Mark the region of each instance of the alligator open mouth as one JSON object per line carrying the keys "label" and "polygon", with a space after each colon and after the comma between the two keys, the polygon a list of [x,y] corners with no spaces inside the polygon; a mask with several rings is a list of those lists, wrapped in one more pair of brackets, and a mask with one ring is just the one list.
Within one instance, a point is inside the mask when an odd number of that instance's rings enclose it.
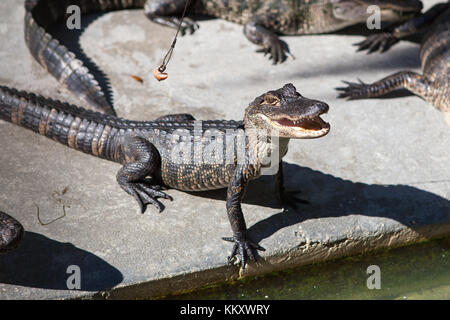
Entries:
{"label": "alligator open mouth", "polygon": [[292,120],[287,118],[283,118],[278,120],[275,120],[279,125],[298,128],[303,131],[319,131],[325,128],[329,128],[329,124],[323,120],[323,119],[318,116],[311,118],[305,118],[297,120]]}
{"label": "alligator open mouth", "polygon": [[329,123],[325,122],[321,117],[317,115],[318,116],[307,117],[295,120],[290,119],[285,117],[271,121],[275,124],[275,127],[280,126],[278,127],[288,128],[298,133],[303,137],[307,138],[308,137],[315,138],[320,137],[325,135],[329,132],[330,128]]}

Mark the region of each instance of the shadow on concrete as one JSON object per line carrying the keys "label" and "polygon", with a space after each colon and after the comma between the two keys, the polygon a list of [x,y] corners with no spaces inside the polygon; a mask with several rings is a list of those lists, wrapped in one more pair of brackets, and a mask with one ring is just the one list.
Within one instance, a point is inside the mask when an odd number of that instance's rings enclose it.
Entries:
{"label": "shadow on concrete", "polygon": [[[395,72],[420,68],[420,64],[419,53],[420,47],[394,47],[390,49],[389,55],[377,53],[368,54],[363,52],[356,52],[356,46],[355,49],[354,56],[350,56],[337,59],[335,64],[331,65],[326,65],[319,61],[311,68],[311,63],[309,70],[304,70],[298,69],[291,72],[286,72],[284,76],[286,79],[305,78],[311,78],[323,75],[345,75],[349,73],[353,73],[357,67],[355,64],[355,58],[365,57],[364,66],[361,65],[361,73],[367,73],[367,70],[391,69]],[[368,79],[360,78],[365,82],[371,82],[380,79]],[[357,79],[348,79],[344,78],[341,80],[353,81]],[[389,71],[386,75],[387,77],[390,73]]]}
{"label": "shadow on concrete", "polygon": [[[406,185],[386,185],[357,183],[343,179],[308,168],[284,162],[285,184],[287,190],[302,189],[298,197],[309,202],[309,204],[299,203],[296,209],[288,208],[288,210],[277,213],[249,227],[249,231],[253,239],[258,242],[269,237],[280,229],[312,219],[353,215],[363,215],[373,217],[382,217],[392,219],[412,229],[422,226],[443,223],[450,223],[450,201],[430,192]],[[271,176],[263,176],[249,184],[243,203],[252,204],[281,209],[275,197],[274,192],[275,185]],[[221,200],[226,200],[226,190],[216,190],[211,192],[193,193],[191,194]]]}
{"label": "shadow on concrete", "polygon": [[[108,12],[101,13],[91,13],[82,17],[81,22],[81,29],[68,30],[63,24],[56,24],[48,31],[78,57],[89,70],[98,82],[109,104],[114,107],[113,94],[110,80],[108,77],[93,60],[86,55],[80,44],[80,39],[84,31],[96,20]],[[379,53],[374,53],[367,56],[367,60],[364,64],[364,69],[379,69],[380,67],[394,69],[398,71],[412,69],[420,67],[419,54],[419,46],[416,48],[398,48],[395,46],[389,50],[392,51],[388,59],[379,60]],[[290,81],[296,78],[310,78],[322,75],[331,75],[344,74],[355,71],[355,64],[351,56],[344,59],[338,59],[334,65],[323,65],[321,61],[317,61],[317,66],[308,70],[303,70],[299,69],[284,73],[284,79]],[[329,34],[348,35],[356,35],[367,36],[375,33],[379,33],[379,30],[368,30],[365,25],[356,25]],[[191,16],[197,21],[216,19],[212,17],[197,15]],[[420,39],[410,38],[404,40],[415,42],[420,42]],[[288,38],[301,36],[303,35],[285,36]],[[403,92],[398,97],[402,97],[408,95]],[[288,43],[283,41],[284,44],[289,51]],[[387,98],[397,97],[395,93]],[[361,55],[365,52],[357,53],[355,48],[355,54]],[[328,34],[318,34],[317,37]],[[357,79],[342,79],[352,81]],[[371,79],[361,79],[366,82]],[[301,58],[301,53],[298,53],[298,57]]]}
{"label": "shadow on concrete", "polygon": [[108,12],[104,13],[95,13],[82,16],[81,23],[81,29],[68,30],[66,26],[62,23],[58,23],[54,25],[49,29],[49,33],[62,44],[66,46],[68,50],[74,53],[78,59],[82,61],[84,65],[94,77],[96,81],[98,81],[99,85],[103,92],[108,103],[112,106],[114,106],[113,101],[113,94],[110,80],[108,77],[92,59],[88,57],[82,48],[80,42],[80,38],[89,25]]}
{"label": "shadow on concrete", "polygon": [[123,276],[121,272],[97,256],[91,253],[76,247],[70,243],[65,243],[53,240],[37,233],[31,232],[25,232],[24,238],[20,246],[16,249],[0,256],[0,283],[24,286],[28,287],[59,290],[68,290],[66,282],[73,272],[67,273],[67,268],[71,265],[75,265],[79,266],[81,273],[81,290],[86,291],[97,291],[110,288],[118,284],[123,280]]}

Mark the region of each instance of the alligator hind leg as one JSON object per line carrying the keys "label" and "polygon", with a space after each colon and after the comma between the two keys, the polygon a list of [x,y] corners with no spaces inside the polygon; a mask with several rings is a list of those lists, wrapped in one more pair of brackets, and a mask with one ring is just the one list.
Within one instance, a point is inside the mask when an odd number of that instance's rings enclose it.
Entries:
{"label": "alligator hind leg", "polygon": [[349,86],[345,87],[339,87],[335,90],[341,91],[338,98],[348,98],[348,100],[380,97],[397,89],[404,88],[421,97],[428,101],[430,101],[436,94],[436,90],[439,90],[434,83],[422,75],[408,71],[402,71],[389,76],[371,84],[367,84],[362,82],[357,83],[342,81]]}
{"label": "alligator hind leg", "polygon": [[[154,183],[155,174],[160,167],[160,158],[157,149],[149,142],[143,138],[132,136],[125,136],[118,154],[120,162],[124,164],[117,174],[117,180],[122,189],[135,198],[139,205],[142,213],[144,213],[147,205],[152,204],[161,212],[164,207],[156,198],[162,198],[172,200],[172,197],[161,191],[162,187]],[[151,179],[146,178],[149,175]]]}
{"label": "alligator hind leg", "polygon": [[[173,28],[177,29],[181,20],[181,16],[184,10],[186,4],[186,0],[150,0],[145,3],[144,9],[145,15],[152,21],[161,25],[167,26]],[[195,21],[188,17],[184,17],[182,22],[180,31],[183,36],[188,30],[192,34],[197,28],[198,30],[198,25]]]}

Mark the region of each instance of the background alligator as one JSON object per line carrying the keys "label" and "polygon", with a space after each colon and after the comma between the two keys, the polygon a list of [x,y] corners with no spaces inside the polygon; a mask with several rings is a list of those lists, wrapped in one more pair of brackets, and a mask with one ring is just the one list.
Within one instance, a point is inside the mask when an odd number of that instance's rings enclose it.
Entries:
{"label": "background alligator", "polygon": [[[276,34],[292,35],[330,32],[365,21],[368,15],[366,11],[368,5],[377,4],[381,9],[381,18],[383,22],[403,20],[420,11],[422,7],[421,2],[417,0],[396,1],[390,0],[272,0],[268,1],[254,0],[249,1],[237,0],[199,0],[191,1],[190,14],[201,14],[221,18],[244,25],[244,32],[248,39],[262,47],[262,51],[269,53],[274,63],[282,62],[286,57],[287,47]],[[49,33],[50,26],[58,22],[62,22],[67,16],[66,10],[69,5],[79,5],[82,15],[92,13],[124,9],[143,8],[146,16],[154,22],[176,28],[180,20],[178,16],[184,10],[185,0],[160,0],[156,1],[136,0],[94,0],[90,1],[74,0],[26,0],[25,5],[26,10],[25,21],[25,37],[26,43],[33,57],[60,82],[94,109],[115,115],[114,110],[107,100],[105,94],[92,74],[77,57]],[[195,21],[187,17],[183,21],[181,32],[194,31],[196,27]]]}
{"label": "background alligator", "polygon": [[[331,127],[319,117],[328,110],[328,105],[320,101],[308,99],[300,95],[292,84],[287,84],[281,89],[270,91],[258,97],[247,107],[243,121],[210,120],[198,122],[189,114],[168,115],[153,121],[131,121],[95,112],[6,87],[0,85],[0,118],[32,130],[70,147],[123,165],[117,174],[117,180],[122,189],[135,198],[143,213],[149,203],[160,211],[164,209],[159,199],[173,199],[162,190],[166,187],[187,191],[197,191],[228,188],[226,206],[234,237],[224,239],[235,243],[230,259],[239,253],[244,268],[246,256],[255,259],[254,249],[264,250],[249,238],[241,206],[241,201],[248,181],[259,177],[264,169],[274,165],[279,169],[275,177],[278,196],[283,205],[289,204],[290,198],[283,185],[282,158],[286,153],[289,139],[316,138],[326,135]],[[268,163],[267,159],[276,159],[276,163]]]}
{"label": "background alligator", "polygon": [[[395,22],[403,20],[420,11],[422,7],[421,1],[411,0],[404,1],[366,0],[340,0],[336,1],[328,0],[271,0],[267,1],[257,0],[246,1],[242,0],[199,0],[194,2],[190,12],[224,19],[236,23],[244,25],[244,33],[248,40],[262,47],[261,52],[270,53],[269,57],[275,64],[284,61],[288,50],[286,45],[278,38],[277,34],[290,35],[312,34],[325,33],[339,30],[352,25],[365,22],[370,14],[366,12],[369,5],[378,5],[381,10],[381,21],[386,22]],[[185,4],[185,0],[159,0],[155,1],[148,1],[144,9],[147,16],[154,22],[173,27],[177,27],[178,20],[175,16],[181,13]]]}
{"label": "background alligator", "polygon": [[359,44],[361,49],[367,49],[371,52],[378,50],[385,51],[401,39],[411,35],[422,35],[422,42],[420,53],[421,64],[423,73],[419,74],[409,71],[401,71],[375,82],[371,84],[345,82],[349,86],[337,88],[342,93],[338,96],[342,98],[357,99],[379,97],[399,88],[405,88],[429,102],[445,114],[446,120],[450,125],[450,75],[449,71],[450,61],[450,2],[435,5],[423,14],[419,15],[403,24],[390,33],[384,33],[370,37]]}
{"label": "background alligator", "polygon": [[22,225],[15,219],[4,212],[0,211],[0,254],[11,250],[17,247],[20,243],[23,237],[24,233],[24,229]]}

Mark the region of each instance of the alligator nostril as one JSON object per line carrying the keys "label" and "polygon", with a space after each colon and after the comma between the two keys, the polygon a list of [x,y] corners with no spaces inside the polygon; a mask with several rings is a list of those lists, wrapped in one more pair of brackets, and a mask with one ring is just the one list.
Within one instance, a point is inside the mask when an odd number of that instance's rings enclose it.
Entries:
{"label": "alligator nostril", "polygon": [[328,104],[327,104],[323,102],[317,101],[314,105],[314,107],[318,109],[321,112],[319,113],[324,113],[328,112],[329,108]]}

